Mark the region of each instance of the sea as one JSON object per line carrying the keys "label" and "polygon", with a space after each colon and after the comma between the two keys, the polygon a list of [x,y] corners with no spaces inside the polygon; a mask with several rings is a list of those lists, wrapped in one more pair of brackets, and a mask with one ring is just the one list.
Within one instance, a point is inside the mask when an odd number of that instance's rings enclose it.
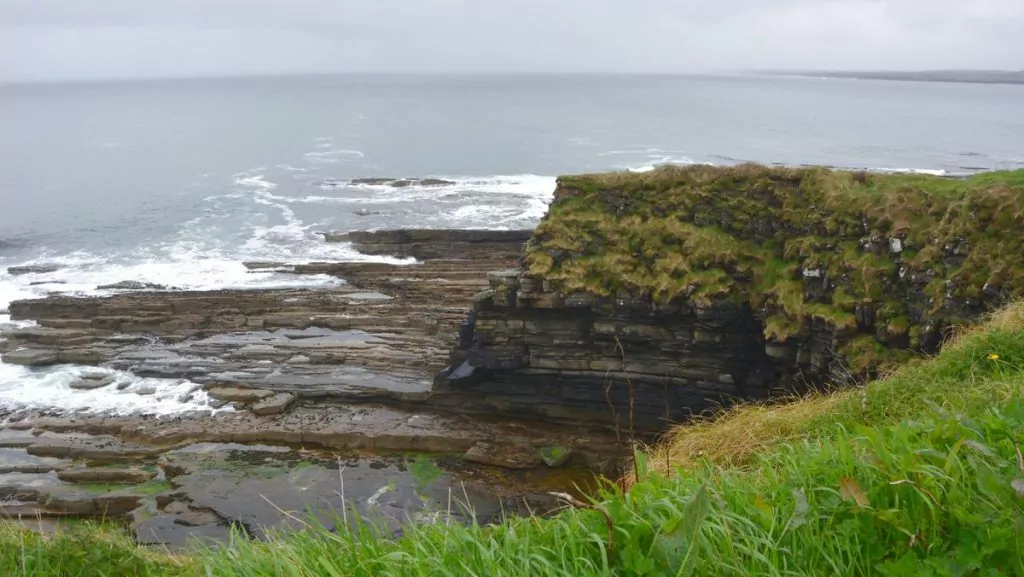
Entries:
{"label": "sea", "polygon": [[[680,76],[501,75],[439,76],[334,75],[23,84],[0,84],[0,324],[11,324],[6,310],[11,301],[55,294],[89,295],[112,294],[99,286],[128,280],[186,289],[330,286],[344,281],[328,277],[247,273],[243,261],[399,260],[361,255],[345,244],[325,244],[316,232],[401,227],[512,229],[533,227],[544,215],[559,174],[616,170],[645,171],[660,165],[757,163],[807,165],[958,176],[982,171],[1024,168],[1024,86],[734,75]],[[87,369],[74,366],[34,369],[0,363],[0,407],[168,414],[204,407],[187,400],[190,383],[136,379],[125,391],[72,391],[67,385]],[[436,178],[451,182],[440,187],[352,183],[365,178]],[[45,264],[61,267],[49,273],[9,275],[7,267]],[[132,388],[160,385],[158,395],[133,395]]]}

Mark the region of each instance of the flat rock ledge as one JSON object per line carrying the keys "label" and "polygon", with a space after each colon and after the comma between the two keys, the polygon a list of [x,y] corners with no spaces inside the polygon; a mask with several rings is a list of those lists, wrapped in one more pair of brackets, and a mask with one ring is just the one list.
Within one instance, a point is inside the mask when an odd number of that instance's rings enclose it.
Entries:
{"label": "flat rock ledge", "polygon": [[[96,366],[71,383],[68,390],[120,390],[158,395],[161,385],[136,386],[138,377],[194,384],[182,398],[208,398],[210,409],[161,418],[83,414],[57,416],[45,411],[0,412],[0,517],[59,519],[90,516],[126,519],[138,542],[182,547],[189,538],[225,540],[234,529],[256,538],[294,523],[287,511],[314,511],[327,524],[337,519],[340,474],[347,500],[362,511],[401,524],[412,519],[450,515],[459,521],[486,522],[517,511],[543,511],[557,506],[543,495],[587,484],[595,471],[617,474],[626,450],[604,429],[526,420],[479,405],[435,403],[434,376],[448,364],[474,296],[490,287],[488,272],[515,266],[529,231],[385,231],[347,234],[346,241],[369,253],[413,256],[421,262],[400,265],[376,263],[247,263],[251,274],[331,275],[347,282],[333,289],[177,291],[127,281],[108,287],[114,294],[98,297],[57,296],[11,303],[12,319],[35,321],[36,325],[0,327],[0,352],[4,362],[39,367],[67,363]],[[450,491],[466,492],[475,513],[448,510],[445,504]]]}

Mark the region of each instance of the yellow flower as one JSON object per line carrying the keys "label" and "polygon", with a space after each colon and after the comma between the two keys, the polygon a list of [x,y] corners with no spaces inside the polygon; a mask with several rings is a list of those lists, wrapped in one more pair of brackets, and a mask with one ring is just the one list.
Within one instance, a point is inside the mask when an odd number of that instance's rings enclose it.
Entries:
{"label": "yellow flower", "polygon": [[991,353],[986,357],[991,361],[997,361],[1001,358],[1000,357],[997,353]]}

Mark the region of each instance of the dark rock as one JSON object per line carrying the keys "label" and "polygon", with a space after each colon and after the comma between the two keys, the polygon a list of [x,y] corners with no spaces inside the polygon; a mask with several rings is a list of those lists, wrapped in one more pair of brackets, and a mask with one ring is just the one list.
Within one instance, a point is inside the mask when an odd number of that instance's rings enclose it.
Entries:
{"label": "dark rock", "polygon": [[563,467],[572,455],[572,449],[560,446],[550,446],[548,447],[542,447],[539,451],[541,458],[546,466],[553,468]]}
{"label": "dark rock", "polygon": [[141,496],[125,492],[95,493],[83,491],[60,489],[53,489],[39,495],[38,501],[44,504],[47,509],[78,516],[120,517],[139,507]]}
{"label": "dark rock", "polygon": [[80,378],[70,383],[69,388],[81,390],[91,390],[105,387],[111,384],[116,380],[116,376],[110,375],[97,379],[95,379],[86,377]]}
{"label": "dark rock", "polygon": [[544,462],[537,450],[528,445],[515,443],[502,444],[482,441],[477,443],[464,454],[463,458],[467,461],[492,466],[514,469],[528,469],[535,468]]}
{"label": "dark rock", "polygon": [[100,463],[121,462],[154,457],[160,453],[161,449],[157,447],[124,442],[109,436],[73,436],[75,437],[41,438],[35,443],[26,448],[28,454],[37,456],[62,458],[81,459]]}
{"label": "dark rock", "polygon": [[10,364],[29,366],[45,366],[57,364],[58,360],[57,352],[51,350],[33,349],[22,349],[3,353],[2,358],[3,362]]}
{"label": "dark rock", "polygon": [[252,405],[250,409],[254,414],[263,416],[280,414],[286,410],[296,399],[293,395],[285,393],[281,393],[261,400]]}
{"label": "dark rock", "polygon": [[517,259],[531,234],[530,230],[506,231],[487,230],[396,229],[376,231],[356,231],[344,233],[321,232],[327,242],[351,242],[356,250],[366,254],[410,257],[422,260],[443,259]]}
{"label": "dark rock", "polygon": [[13,473],[20,474],[43,474],[64,469],[71,466],[71,461],[53,458],[29,455],[24,448],[12,448],[8,445],[0,448],[0,476]]}
{"label": "dark rock", "polygon": [[72,483],[92,483],[139,484],[147,482],[155,477],[157,473],[136,467],[122,468],[90,467],[78,467],[59,471],[56,476],[61,480]]}
{"label": "dark rock", "polygon": [[232,402],[239,402],[246,403],[259,401],[275,395],[273,391],[256,389],[225,387],[217,387],[206,390],[208,396],[219,401]]}
{"label": "dark rock", "polygon": [[45,264],[41,265],[31,265],[8,267],[7,271],[10,275],[17,276],[31,274],[41,274],[54,272],[63,268],[59,265],[53,264]]}
{"label": "dark rock", "polygon": [[[478,300],[460,335],[459,343],[450,360],[451,370],[438,375],[434,402],[451,407],[479,404],[512,415],[530,415],[551,421],[583,421],[625,431],[630,420],[639,435],[659,431],[667,425],[728,402],[735,397],[764,398],[773,389],[767,375],[778,375],[776,363],[796,367],[796,345],[763,342],[761,322],[745,307],[708,307],[703,309],[665,308],[658,310],[642,299],[620,299],[624,306],[608,306],[607,302],[580,294],[564,298],[535,281],[507,270],[488,276],[495,296]],[[518,291],[518,299],[508,300],[507,293]]]}
{"label": "dark rock", "polygon": [[242,263],[249,271],[269,271],[273,272],[284,271],[293,271],[293,266],[283,262],[271,261],[246,261]]}
{"label": "dark rock", "polygon": [[116,283],[98,286],[97,289],[102,290],[169,290],[166,285],[136,281],[122,281]]}
{"label": "dark rock", "polygon": [[361,178],[353,179],[350,183],[356,185],[387,186],[398,188],[402,188],[412,186],[448,186],[456,184],[455,182],[442,179],[432,178],[406,178],[402,179],[390,178]]}

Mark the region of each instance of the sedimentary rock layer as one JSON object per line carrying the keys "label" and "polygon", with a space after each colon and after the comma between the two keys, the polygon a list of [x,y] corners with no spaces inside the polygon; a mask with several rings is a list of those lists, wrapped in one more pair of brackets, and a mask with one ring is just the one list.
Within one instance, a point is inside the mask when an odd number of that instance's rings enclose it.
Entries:
{"label": "sedimentary rock layer", "polygon": [[530,238],[532,231],[528,230],[503,231],[499,230],[445,230],[423,229],[397,229],[376,231],[359,231],[344,233],[321,233],[327,242],[351,242],[356,250],[370,255],[389,255],[427,260],[432,259],[482,259],[491,260],[505,258],[516,259],[521,253],[524,243]]}
{"label": "sedimentary rock layer", "polygon": [[966,179],[749,166],[666,168],[649,173],[592,175],[560,178],[552,206],[527,246],[522,268],[491,274],[489,290],[479,293],[449,367],[437,381],[462,400],[469,393],[483,404],[513,412],[559,418],[617,421],[620,426],[651,430],[736,398],[764,398],[779,390],[854,381],[921,354],[937,351],[949,326],[968,322],[1024,291],[1024,171],[985,174]]}

